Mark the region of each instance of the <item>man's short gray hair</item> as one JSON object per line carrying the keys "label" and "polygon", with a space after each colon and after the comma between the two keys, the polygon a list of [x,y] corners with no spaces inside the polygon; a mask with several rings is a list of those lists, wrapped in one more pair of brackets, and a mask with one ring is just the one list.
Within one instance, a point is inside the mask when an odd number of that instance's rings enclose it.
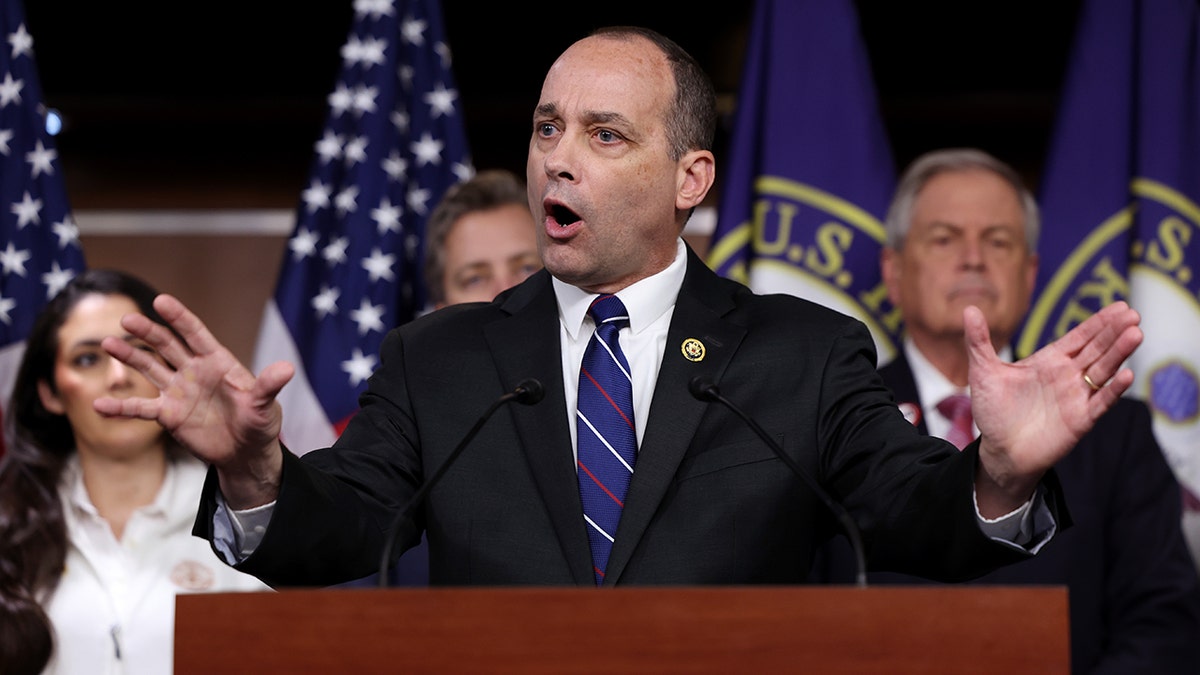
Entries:
{"label": "man's short gray hair", "polygon": [[901,177],[886,216],[885,227],[888,247],[897,251],[901,248],[912,224],[912,212],[918,194],[933,177],[942,173],[975,170],[989,171],[1001,177],[1016,190],[1024,215],[1024,227],[1027,249],[1036,254],[1040,228],[1040,218],[1038,206],[1032,193],[1024,184],[1020,176],[1012,167],[987,153],[974,148],[953,148],[928,152],[912,162]]}

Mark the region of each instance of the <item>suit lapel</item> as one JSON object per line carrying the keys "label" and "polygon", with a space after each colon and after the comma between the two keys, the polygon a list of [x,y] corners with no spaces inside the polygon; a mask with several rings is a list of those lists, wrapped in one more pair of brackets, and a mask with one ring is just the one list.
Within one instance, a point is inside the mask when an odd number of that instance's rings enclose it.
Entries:
{"label": "suit lapel", "polygon": [[[690,396],[688,385],[693,376],[704,376],[717,383],[745,334],[744,329],[721,318],[734,306],[727,286],[688,249],[688,269],[676,303],[646,428],[607,569],[606,586],[615,584],[624,570],[670,485],[699,425],[707,404]],[[683,344],[696,339],[705,347],[702,360],[690,360],[684,353]]]}
{"label": "suit lapel", "polygon": [[594,584],[590,550],[584,525],[567,419],[561,362],[560,334],[557,305],[549,275],[543,271],[510,293],[503,302],[503,309],[510,314],[509,318],[489,324],[483,329],[505,389],[512,390],[523,378],[534,377],[541,381],[546,393],[542,402],[532,406],[511,405],[509,408],[530,468],[552,521],[576,584]]}
{"label": "suit lapel", "polygon": [[914,378],[902,348],[896,357],[890,362],[878,370],[885,385],[892,391],[893,395],[907,420],[910,414],[916,414],[915,425],[920,433],[928,435],[926,422]]}

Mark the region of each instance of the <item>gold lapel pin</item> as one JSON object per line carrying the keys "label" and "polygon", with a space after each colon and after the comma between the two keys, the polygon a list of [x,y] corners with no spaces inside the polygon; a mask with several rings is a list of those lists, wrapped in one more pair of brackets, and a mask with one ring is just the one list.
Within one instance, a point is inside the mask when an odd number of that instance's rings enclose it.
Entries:
{"label": "gold lapel pin", "polygon": [[702,361],[705,355],[706,351],[704,344],[698,339],[694,338],[688,338],[683,341],[681,348],[682,353],[689,361],[696,362]]}

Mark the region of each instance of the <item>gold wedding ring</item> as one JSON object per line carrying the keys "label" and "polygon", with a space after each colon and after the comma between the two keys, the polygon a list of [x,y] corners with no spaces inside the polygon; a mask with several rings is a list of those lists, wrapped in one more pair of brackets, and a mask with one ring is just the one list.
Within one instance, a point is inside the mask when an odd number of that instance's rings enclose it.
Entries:
{"label": "gold wedding ring", "polygon": [[1099,391],[1102,387],[1101,385],[1097,385],[1090,377],[1085,370],[1082,375],[1084,380],[1090,387],[1094,391]]}

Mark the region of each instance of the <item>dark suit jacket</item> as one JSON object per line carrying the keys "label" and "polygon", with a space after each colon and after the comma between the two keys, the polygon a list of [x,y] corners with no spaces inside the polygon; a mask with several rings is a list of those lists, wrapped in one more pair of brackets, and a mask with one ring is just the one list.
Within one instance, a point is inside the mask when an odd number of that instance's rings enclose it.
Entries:
{"label": "dark suit jacket", "polygon": [[[1073,672],[1081,673],[1200,673],[1200,593],[1197,574],[1181,532],[1180,489],[1153,435],[1149,411],[1143,402],[1122,398],[1056,467],[1074,522],[1072,528],[1059,534],[1034,557],[978,578],[980,584],[1067,585],[1069,594]],[[880,371],[899,403],[920,406],[916,384],[904,352]],[[833,565],[826,579],[840,583],[852,579],[853,567],[848,546],[838,542],[832,561],[821,561],[817,567]],[[871,584],[917,583],[921,580],[901,575],[873,572],[868,576]],[[924,418],[917,420],[920,433],[927,433]]]}
{"label": "dark suit jacket", "polygon": [[[876,371],[873,342],[862,323],[792,296],[756,296],[743,286],[715,275],[689,250],[685,279],[678,297],[647,423],[604,584],[742,584],[804,581],[816,548],[834,527],[820,502],[742,422],[717,404],[698,402],[688,392],[689,379],[706,375],[773,434],[795,461],[815,476],[853,512],[878,563],[949,580],[973,576],[1026,555],[986,539],[978,528],[971,495],[977,455],[917,433],[900,415]],[[546,399],[534,406],[511,405],[497,412],[433,490],[416,518],[429,543],[432,584],[594,584],[568,428],[560,351],[560,323],[550,277],[543,271],[490,303],[448,307],[390,332],[381,350],[381,363],[352,421],[333,448],[285,458],[281,487],[269,528],[256,552],[238,566],[274,585],[329,585],[375,571],[390,521],[490,404],[524,378],[535,377],[546,386]],[[215,480],[211,477],[195,532],[211,536]],[[707,348],[703,361],[691,362],[680,349],[686,338],[699,338]],[[1060,522],[1068,517],[1053,498]]]}

